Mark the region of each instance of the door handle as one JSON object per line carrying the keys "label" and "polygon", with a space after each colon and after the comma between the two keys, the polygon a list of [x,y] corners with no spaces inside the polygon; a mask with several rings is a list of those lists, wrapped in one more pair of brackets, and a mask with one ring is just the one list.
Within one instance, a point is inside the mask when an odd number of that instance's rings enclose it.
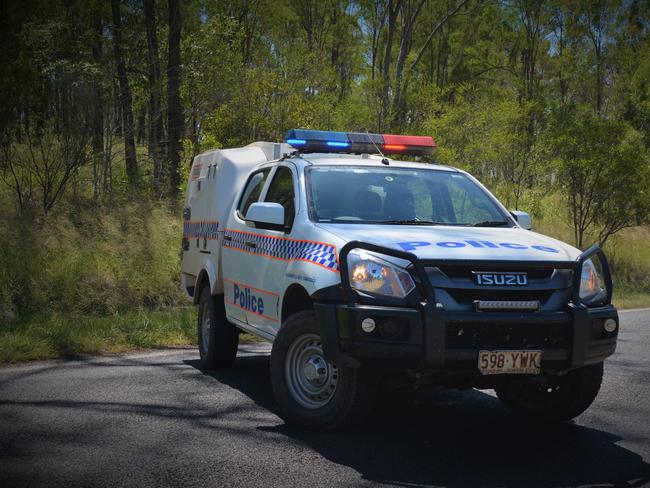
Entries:
{"label": "door handle", "polygon": [[232,241],[232,237],[228,235],[224,235],[223,238],[223,240],[228,241]]}
{"label": "door handle", "polygon": [[254,242],[250,241],[246,241],[245,244],[248,247],[252,248],[256,248],[257,246],[258,245]]}

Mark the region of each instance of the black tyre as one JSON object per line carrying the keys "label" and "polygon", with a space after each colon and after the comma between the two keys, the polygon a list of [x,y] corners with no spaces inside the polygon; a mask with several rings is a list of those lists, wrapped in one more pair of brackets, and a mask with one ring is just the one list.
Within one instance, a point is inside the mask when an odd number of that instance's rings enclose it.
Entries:
{"label": "black tyre", "polygon": [[496,389],[498,397],[505,406],[514,413],[531,419],[549,421],[565,421],[576,417],[585,411],[595,399],[601,386],[603,374],[603,362],[570,371],[566,375],[549,377],[546,384],[529,380],[511,380]]}
{"label": "black tyre", "polygon": [[270,361],[270,374],[273,391],[280,408],[281,415],[288,424],[314,430],[330,430],[359,421],[369,412],[375,390],[373,384],[363,377],[363,370],[337,366],[328,362],[323,355],[320,336],[314,313],[310,311],[303,311],[290,316],[280,329],[273,344]]}
{"label": "black tyre", "polygon": [[237,328],[226,320],[224,301],[222,296],[215,297],[211,295],[209,286],[202,289],[199,301],[197,325],[198,342],[201,366],[207,368],[216,368],[230,366],[234,362],[237,351],[239,337]]}

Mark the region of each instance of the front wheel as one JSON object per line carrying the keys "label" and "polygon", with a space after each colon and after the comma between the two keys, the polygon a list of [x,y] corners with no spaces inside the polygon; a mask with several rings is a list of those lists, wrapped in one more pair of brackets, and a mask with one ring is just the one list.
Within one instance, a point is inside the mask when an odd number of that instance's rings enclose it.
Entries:
{"label": "front wheel", "polygon": [[280,408],[281,415],[287,423],[301,427],[317,430],[332,430],[360,419],[369,411],[374,390],[371,383],[364,378],[361,370],[334,365],[326,360],[323,353],[319,331],[313,311],[303,311],[291,316],[281,327],[274,341],[270,361],[270,372],[273,391]]}
{"label": "front wheel", "polygon": [[565,421],[576,417],[585,411],[595,399],[601,386],[603,374],[603,362],[573,370],[562,376],[549,376],[544,382],[528,379],[513,379],[496,388],[497,396],[506,407],[514,413],[536,420],[557,421]]}

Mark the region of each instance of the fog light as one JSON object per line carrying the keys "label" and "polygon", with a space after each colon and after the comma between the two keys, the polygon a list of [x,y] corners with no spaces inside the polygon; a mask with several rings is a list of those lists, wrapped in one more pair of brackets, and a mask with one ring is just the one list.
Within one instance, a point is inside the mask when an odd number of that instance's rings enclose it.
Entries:
{"label": "fog light", "polygon": [[371,318],[366,318],[362,321],[361,326],[363,331],[367,333],[372,333],[375,329],[375,321]]}
{"label": "fog light", "polygon": [[401,333],[401,328],[400,324],[393,320],[389,319],[385,319],[380,321],[379,326],[379,332],[381,336],[387,339],[393,339],[398,337]]}
{"label": "fog light", "polygon": [[615,331],[617,327],[617,323],[614,319],[610,318],[608,318],[604,323],[604,328],[606,332],[611,333]]}

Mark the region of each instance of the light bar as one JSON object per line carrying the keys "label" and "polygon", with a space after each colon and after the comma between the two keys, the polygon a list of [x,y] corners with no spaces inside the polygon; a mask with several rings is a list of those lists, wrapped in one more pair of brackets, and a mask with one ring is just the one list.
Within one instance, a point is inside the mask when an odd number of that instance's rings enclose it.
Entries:
{"label": "light bar", "polygon": [[475,305],[477,310],[482,311],[508,310],[523,311],[535,311],[539,310],[540,302],[536,300],[513,301],[509,300],[475,300]]}
{"label": "light bar", "polygon": [[309,130],[305,129],[292,129],[285,134],[285,142],[302,152],[348,153],[357,154],[368,153],[399,154],[413,156],[433,154],[436,148],[435,142],[431,136],[418,136],[383,134],[373,134],[363,133]]}

